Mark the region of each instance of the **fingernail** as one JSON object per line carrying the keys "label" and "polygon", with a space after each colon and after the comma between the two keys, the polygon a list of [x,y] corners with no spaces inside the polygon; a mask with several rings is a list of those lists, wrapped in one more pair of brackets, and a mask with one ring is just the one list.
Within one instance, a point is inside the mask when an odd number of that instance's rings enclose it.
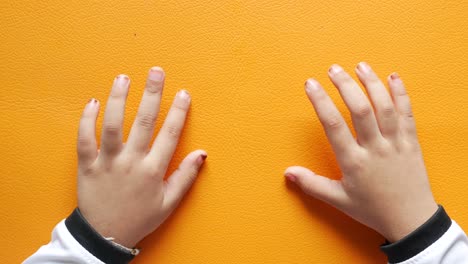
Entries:
{"label": "fingernail", "polygon": [[315,92],[319,90],[319,85],[317,81],[313,79],[308,79],[305,84],[306,90],[309,92]]}
{"label": "fingernail", "polygon": [[371,71],[371,69],[369,65],[365,62],[359,62],[357,66],[358,70],[366,74],[370,73]]}
{"label": "fingernail", "polygon": [[87,103],[86,108],[93,108],[97,106],[98,102],[95,98],[91,98]]}
{"label": "fingernail", "polygon": [[190,100],[190,96],[186,90],[181,90],[175,95],[178,97],[184,100],[188,100],[186,101]]}
{"label": "fingernail", "polygon": [[288,180],[292,182],[296,182],[296,176],[292,174],[288,173],[286,173],[285,176],[287,179]]}
{"label": "fingernail", "polygon": [[203,164],[207,157],[207,156],[206,154],[202,154],[197,158],[197,162],[199,166]]}
{"label": "fingernail", "polygon": [[329,70],[329,71],[331,74],[335,74],[339,73],[343,71],[343,68],[336,64],[335,64],[331,66]]}
{"label": "fingernail", "polygon": [[390,77],[390,81],[396,84],[402,84],[402,81],[399,75],[397,75],[399,74],[395,72],[391,74]]}
{"label": "fingernail", "polygon": [[116,84],[119,86],[126,86],[128,84],[129,80],[128,76],[124,75],[125,74],[121,74],[117,76]]}
{"label": "fingernail", "polygon": [[155,66],[157,67],[153,67],[150,69],[148,78],[151,80],[156,81],[162,81],[164,79],[165,75],[165,74],[162,68]]}
{"label": "fingernail", "polygon": [[392,80],[395,80],[400,79],[400,75],[399,77],[398,73],[395,72],[390,75],[390,76]]}

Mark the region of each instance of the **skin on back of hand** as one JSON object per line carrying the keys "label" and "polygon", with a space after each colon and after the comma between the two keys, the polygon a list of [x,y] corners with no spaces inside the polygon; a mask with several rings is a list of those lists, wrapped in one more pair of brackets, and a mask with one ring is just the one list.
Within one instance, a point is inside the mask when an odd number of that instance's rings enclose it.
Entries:
{"label": "skin on back of hand", "polygon": [[127,247],[132,247],[162,224],[175,208],[194,181],[207,155],[204,150],[197,150],[187,155],[178,168],[166,181],[164,177],[177,145],[190,105],[191,98],[187,91],[182,90],[177,93],[164,123],[150,149],[155,124],[159,110],[165,77],[164,71],[158,67],[152,67],[149,72],[141,102],[127,142],[122,143],[125,105],[130,83],[128,76],[120,75],[115,78],[106,107],[103,123],[101,145],[99,151],[95,137],[96,121],[99,111],[99,102],[93,98],[85,107],[80,122],[77,145],[78,159],[78,206],[82,214],[94,229],[104,237],[113,237],[115,242]]}
{"label": "skin on back of hand", "polygon": [[352,121],[357,137],[355,139],[341,114],[323,88],[315,79],[309,79],[306,83],[306,93],[318,116],[336,156],[342,175],[341,180],[334,180],[316,174],[304,167],[294,166],[287,168],[285,172],[286,178],[295,183],[307,194],[326,202],[347,214],[356,220],[380,233],[391,242],[397,241],[412,232],[430,218],[438,208],[431,191],[417,135],[409,98],[401,78],[395,72],[387,78],[390,95],[385,86],[367,63],[360,62],[355,70],[357,76],[367,92],[369,99],[354,79],[338,65],[333,65],[329,70],[329,78],[338,90],[351,114]]}

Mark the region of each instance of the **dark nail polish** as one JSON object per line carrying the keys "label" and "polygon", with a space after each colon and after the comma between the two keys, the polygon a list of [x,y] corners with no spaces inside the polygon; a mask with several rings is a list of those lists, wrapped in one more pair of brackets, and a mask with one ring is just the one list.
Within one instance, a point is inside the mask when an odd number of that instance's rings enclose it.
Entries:
{"label": "dark nail polish", "polygon": [[200,167],[202,165],[207,157],[207,155],[205,154],[201,154],[197,159],[196,161]]}
{"label": "dark nail polish", "polygon": [[292,182],[296,182],[296,176],[289,173],[285,174],[285,176],[288,180]]}
{"label": "dark nail polish", "polygon": [[395,80],[400,78],[398,74],[398,73],[395,72],[390,75],[390,76],[392,80]]}

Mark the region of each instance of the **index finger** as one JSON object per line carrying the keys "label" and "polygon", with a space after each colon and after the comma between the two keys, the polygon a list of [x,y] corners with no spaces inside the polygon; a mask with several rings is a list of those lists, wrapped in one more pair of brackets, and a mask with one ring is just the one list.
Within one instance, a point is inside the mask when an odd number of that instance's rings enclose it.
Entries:
{"label": "index finger", "polygon": [[339,153],[347,152],[351,149],[358,147],[358,145],[342,116],[328,95],[317,81],[313,79],[309,79],[306,83],[306,93],[313,106],[322,125],[333,149],[338,159]]}
{"label": "index finger", "polygon": [[151,160],[155,160],[157,169],[158,168],[165,171],[171,160],[176,148],[183,128],[185,123],[186,116],[190,106],[190,96],[187,91],[181,90],[176,95],[163,126],[157,136],[149,154]]}

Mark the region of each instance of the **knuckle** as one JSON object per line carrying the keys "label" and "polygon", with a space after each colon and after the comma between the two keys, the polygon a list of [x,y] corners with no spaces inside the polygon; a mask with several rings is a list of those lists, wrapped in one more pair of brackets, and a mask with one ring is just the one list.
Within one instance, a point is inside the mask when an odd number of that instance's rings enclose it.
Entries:
{"label": "knuckle", "polygon": [[324,121],[324,125],[329,128],[332,129],[338,129],[342,127],[343,127],[344,123],[343,119],[339,116],[335,114],[330,116]]}
{"label": "knuckle", "polygon": [[381,141],[383,142],[380,142],[373,147],[373,151],[377,156],[382,157],[387,157],[394,151],[396,146],[385,140]]}
{"label": "knuckle", "polygon": [[140,114],[137,118],[137,122],[139,126],[143,128],[148,130],[152,129],[156,120],[156,116],[152,114]]}
{"label": "knuckle", "polygon": [[158,81],[150,80],[148,79],[146,83],[146,88],[145,86],[146,91],[150,94],[157,94],[161,92],[162,90],[163,83],[162,81]]}
{"label": "knuckle", "polygon": [[120,125],[119,125],[116,123],[105,123],[103,126],[103,130],[104,134],[108,135],[109,136],[115,136],[119,135],[121,128],[120,130]]}
{"label": "knuckle", "polygon": [[360,155],[355,155],[350,158],[344,161],[343,162],[343,168],[345,173],[347,173],[358,174],[364,170],[366,162],[364,158]]}
{"label": "knuckle", "polygon": [[381,106],[380,112],[381,110],[381,115],[385,117],[391,117],[395,115],[395,111],[393,105],[389,104],[388,104]]}
{"label": "knuckle", "polygon": [[166,133],[172,138],[177,138],[179,137],[181,133],[181,129],[178,126],[174,125],[169,125],[166,129]]}
{"label": "knuckle", "polygon": [[135,160],[127,156],[121,155],[117,156],[114,161],[106,164],[110,166],[106,166],[106,170],[111,171],[115,171],[123,175],[129,175],[131,171],[135,168],[136,164]]}
{"label": "knuckle", "polygon": [[78,135],[77,141],[78,149],[78,150],[83,149],[83,150],[88,148],[91,147],[92,143],[92,141],[89,137],[81,135]]}
{"label": "knuckle", "polygon": [[163,176],[165,176],[161,174],[165,172],[165,169],[161,162],[158,162],[153,159],[148,159],[148,156],[147,159],[144,160],[142,164],[143,171],[147,172],[155,178],[158,178]]}
{"label": "knuckle", "polygon": [[86,177],[94,177],[100,175],[100,172],[95,166],[91,165],[92,166],[87,166],[85,167],[79,166],[78,169],[81,173],[79,174],[82,175]]}
{"label": "knuckle", "polygon": [[354,110],[353,113],[356,117],[360,118],[364,118],[369,116],[372,112],[372,109],[368,104],[362,103],[358,105],[357,105]]}

